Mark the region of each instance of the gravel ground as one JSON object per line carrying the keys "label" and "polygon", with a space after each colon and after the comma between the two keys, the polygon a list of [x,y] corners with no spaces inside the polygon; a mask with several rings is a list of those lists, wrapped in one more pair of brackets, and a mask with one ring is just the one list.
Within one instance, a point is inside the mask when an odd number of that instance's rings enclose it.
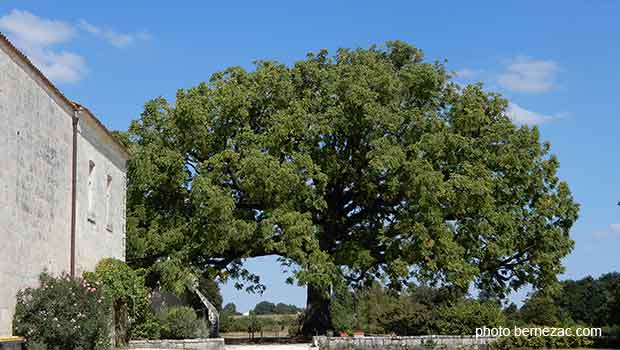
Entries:
{"label": "gravel ground", "polygon": [[309,344],[251,344],[253,345],[247,344],[249,345],[226,345],[224,350],[285,350],[297,350],[318,349],[316,348],[311,348]]}

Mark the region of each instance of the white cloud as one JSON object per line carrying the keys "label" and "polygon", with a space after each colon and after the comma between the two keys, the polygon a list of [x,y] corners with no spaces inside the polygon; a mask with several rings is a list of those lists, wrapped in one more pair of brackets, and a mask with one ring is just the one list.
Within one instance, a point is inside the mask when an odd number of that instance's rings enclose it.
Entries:
{"label": "white cloud", "polygon": [[602,237],[608,236],[614,234],[620,234],[620,224],[609,224],[608,227],[602,230],[598,230],[593,232],[593,235],[597,236]]}
{"label": "white cloud", "polygon": [[52,46],[67,43],[75,36],[75,30],[67,23],[60,21],[41,18],[27,11],[13,10],[8,14],[0,18],[0,30],[4,31],[12,40],[16,46],[24,52],[30,59],[49,79],[59,82],[74,82],[79,81],[86,70],[84,58],[74,53],[65,51],[59,51]]}
{"label": "white cloud", "polygon": [[508,107],[507,114],[511,120],[517,124],[521,124],[534,125],[542,124],[553,120],[558,118],[558,116],[545,115],[540,113],[525,109],[517,104],[511,102]]}
{"label": "white cloud", "polygon": [[503,87],[510,90],[520,92],[539,93],[549,91],[555,84],[555,78],[560,68],[557,62],[550,60],[538,60],[523,56],[519,56],[511,61],[506,68],[504,72],[499,75],[497,79],[498,83]]}
{"label": "white cloud", "polygon": [[14,9],[9,13],[0,17],[0,31],[4,32],[18,48],[26,54],[32,62],[36,66],[51,80],[57,82],[78,82],[87,70],[86,62],[83,57],[75,53],[60,49],[57,46],[69,43],[79,34],[79,30],[87,32],[105,40],[115,47],[125,47],[138,41],[150,39],[150,35],[144,32],[132,33],[122,33],[109,29],[95,26],[85,20],[80,20],[78,26],[62,21],[43,18],[26,11]]}
{"label": "white cloud", "polygon": [[37,45],[46,46],[66,42],[74,36],[75,32],[71,26],[61,21],[50,20],[44,19],[34,15],[27,11],[13,10],[8,14],[0,18],[0,28],[13,34],[16,40],[32,45]]}
{"label": "white cloud", "polygon": [[102,38],[107,41],[112,45],[116,47],[125,47],[137,41],[142,40],[146,40],[150,39],[150,35],[144,32],[132,33],[123,33],[117,32],[113,30],[96,26],[83,19],[79,20],[79,27],[83,30],[98,37]]}
{"label": "white cloud", "polygon": [[473,78],[479,75],[482,71],[468,68],[463,68],[465,69],[457,70],[455,73],[458,78],[469,79]]}

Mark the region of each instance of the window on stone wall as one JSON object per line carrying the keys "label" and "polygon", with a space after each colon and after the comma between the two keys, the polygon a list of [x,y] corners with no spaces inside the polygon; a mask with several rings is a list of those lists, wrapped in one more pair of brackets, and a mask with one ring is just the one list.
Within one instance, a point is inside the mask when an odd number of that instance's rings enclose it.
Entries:
{"label": "window on stone wall", "polygon": [[88,220],[94,222],[95,218],[94,203],[95,181],[95,163],[91,160],[89,163],[88,186]]}
{"label": "window on stone wall", "polygon": [[106,228],[108,231],[112,231],[112,215],[111,211],[112,189],[112,177],[109,175],[107,176],[106,185],[105,209],[105,216]]}

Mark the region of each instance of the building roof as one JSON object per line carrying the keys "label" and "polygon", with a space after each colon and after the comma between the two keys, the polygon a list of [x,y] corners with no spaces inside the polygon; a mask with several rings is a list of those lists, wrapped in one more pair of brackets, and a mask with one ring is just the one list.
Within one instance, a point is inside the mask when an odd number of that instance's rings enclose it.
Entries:
{"label": "building roof", "polygon": [[69,108],[74,111],[86,112],[112,141],[117,147],[120,153],[127,159],[129,158],[129,154],[127,148],[119,141],[112,134],[96,116],[85,107],[69,99],[44,75],[31,61],[27,56],[13,45],[6,36],[0,32],[0,45],[6,47],[11,54],[10,56],[15,60],[18,60],[35,74],[41,81],[49,91],[53,94]]}

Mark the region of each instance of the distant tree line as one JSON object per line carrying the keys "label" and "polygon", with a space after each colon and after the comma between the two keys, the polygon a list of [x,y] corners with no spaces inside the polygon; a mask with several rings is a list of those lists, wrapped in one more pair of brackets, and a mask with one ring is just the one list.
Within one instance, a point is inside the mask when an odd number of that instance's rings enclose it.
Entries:
{"label": "distant tree line", "polygon": [[257,315],[279,315],[296,314],[303,311],[303,309],[297,307],[297,306],[290,304],[279,303],[275,304],[267,301],[263,301],[258,303],[252,311]]}
{"label": "distant tree line", "polygon": [[[257,303],[254,308],[250,310],[250,314],[263,315],[290,315],[297,314],[304,311],[303,309],[296,306],[292,304],[278,303],[277,304],[270,302],[266,301],[262,301]],[[223,307],[222,312],[231,315],[243,315],[237,309],[236,305],[233,303],[228,303]]]}
{"label": "distant tree line", "polygon": [[578,280],[565,280],[560,283],[561,287],[557,293],[550,293],[536,292],[526,301],[521,309],[516,312],[516,308],[512,307],[513,317],[524,320],[525,322],[539,324],[568,324],[575,323],[598,327],[613,326],[620,326],[620,273],[614,272],[595,278],[589,276]]}
{"label": "distant tree line", "polygon": [[503,301],[482,293],[475,299],[458,290],[450,288],[433,288],[425,286],[410,285],[398,293],[377,283],[355,290],[345,287],[336,289],[330,309],[334,331],[349,333],[356,331],[378,334],[419,335],[436,334],[474,335],[476,327],[527,326],[531,325],[572,327],[581,326],[603,327],[604,332],[608,334],[617,334],[620,329],[620,273],[613,272],[597,278],[588,277],[578,280],[561,281],[557,289],[533,291],[520,309],[513,303],[502,308]]}
{"label": "distant tree line", "polygon": [[274,303],[266,301],[260,301],[249,313],[249,315],[244,315],[238,311],[235,303],[228,303],[223,308],[220,317],[220,330],[222,333],[241,332],[247,332],[250,339],[257,335],[262,337],[265,332],[275,337],[298,335],[300,328],[304,310],[292,304],[278,303]]}

